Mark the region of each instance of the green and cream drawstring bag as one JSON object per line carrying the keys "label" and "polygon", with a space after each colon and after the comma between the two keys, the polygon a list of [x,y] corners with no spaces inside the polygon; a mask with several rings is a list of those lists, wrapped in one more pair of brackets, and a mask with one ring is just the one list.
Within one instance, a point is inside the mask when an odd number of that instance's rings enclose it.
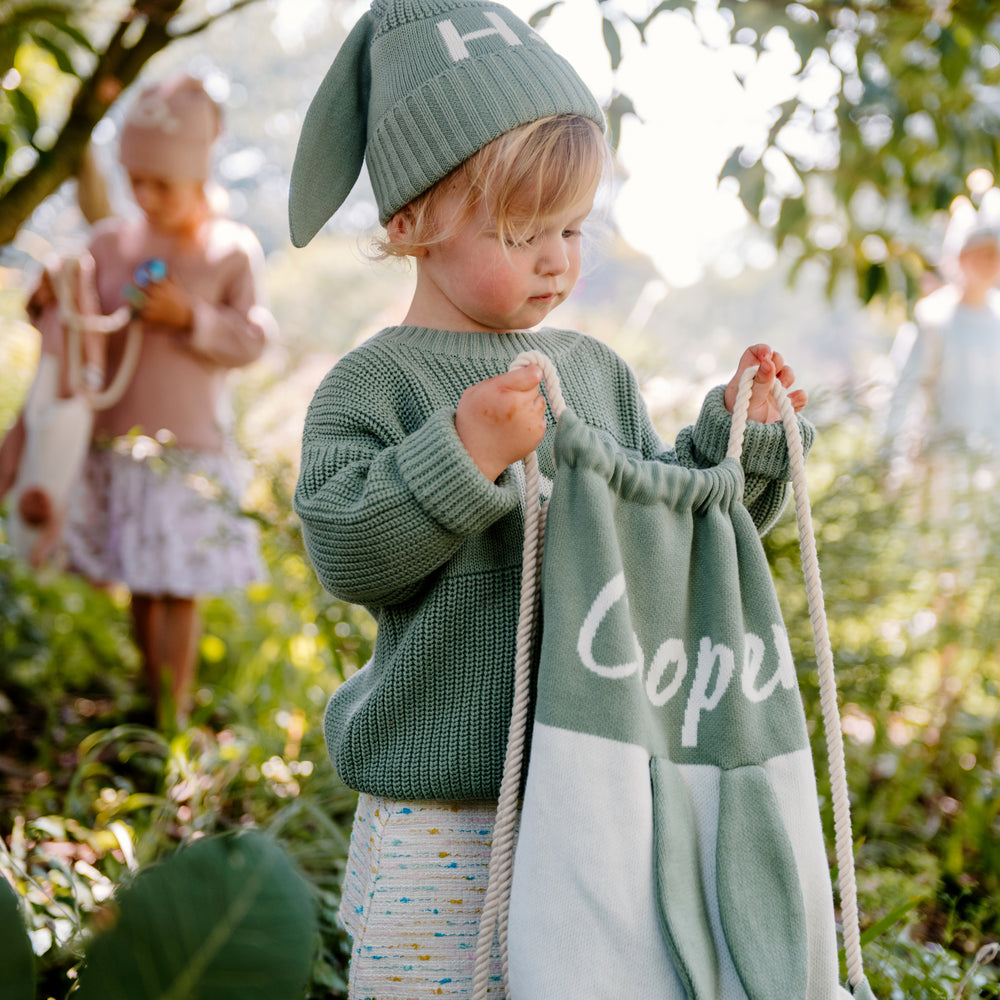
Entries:
{"label": "green and cream drawstring bag", "polygon": [[[849,813],[839,719],[795,413],[780,386],[776,390],[788,438],[831,760],[841,901],[849,987],[841,987],[833,897],[806,724],[795,668],[769,569],[755,526],[742,503],[743,472],[739,461],[752,373],[744,381],[727,458],[716,468],[695,470],[632,458],[564,407],[551,361],[535,352],[514,362],[542,364],[551,408],[557,417],[555,483],[546,514],[538,509],[534,455],[525,462],[529,487],[515,704],[480,943],[487,958],[496,925],[505,951],[508,1000],[579,1000],[580,996],[636,1000],[828,1000],[872,997],[861,963]],[[530,684],[537,683],[523,807],[517,820]],[[543,617],[538,677],[530,678],[534,628]],[[543,615],[535,614],[539,588]]]}

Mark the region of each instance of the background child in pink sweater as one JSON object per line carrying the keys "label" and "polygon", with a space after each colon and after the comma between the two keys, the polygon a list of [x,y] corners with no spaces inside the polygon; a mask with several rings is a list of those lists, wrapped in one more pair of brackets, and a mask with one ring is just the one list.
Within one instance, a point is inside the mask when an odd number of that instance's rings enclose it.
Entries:
{"label": "background child in pink sweater", "polygon": [[[220,131],[220,109],[198,80],[183,74],[144,90],[130,108],[121,133],[120,157],[140,213],[135,219],[110,218],[97,225],[89,248],[94,264],[99,312],[109,315],[128,300],[142,320],[141,348],[135,370],[123,395],[111,407],[96,412],[91,450],[66,517],[65,540],[71,566],[96,582],[123,581],[131,590],[134,627],[154,701],[161,715],[168,683],[179,720],[190,712],[200,627],[195,596],[246,584],[261,575],[255,526],[239,513],[237,476],[227,452],[226,379],[229,370],[257,360],[275,326],[262,299],[263,253],[255,236],[245,226],[215,215],[206,192],[214,143]],[[104,382],[109,384],[123,359],[125,330],[108,337]],[[59,330],[45,312],[56,308],[45,280],[32,300],[42,331]],[[43,331],[43,350],[59,353],[59,346],[44,342],[54,334]]]}

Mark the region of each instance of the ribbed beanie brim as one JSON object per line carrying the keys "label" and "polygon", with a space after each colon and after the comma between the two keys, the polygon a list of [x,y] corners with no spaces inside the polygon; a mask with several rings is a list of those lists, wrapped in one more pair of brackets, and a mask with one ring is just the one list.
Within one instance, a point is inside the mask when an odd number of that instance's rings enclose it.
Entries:
{"label": "ribbed beanie brim", "polygon": [[493,140],[515,128],[552,115],[577,114],[589,109],[587,117],[596,118],[597,104],[570,65],[547,48],[523,46],[518,50],[468,59],[455,66],[451,73],[431,78],[393,107],[369,134],[366,159],[382,223]]}

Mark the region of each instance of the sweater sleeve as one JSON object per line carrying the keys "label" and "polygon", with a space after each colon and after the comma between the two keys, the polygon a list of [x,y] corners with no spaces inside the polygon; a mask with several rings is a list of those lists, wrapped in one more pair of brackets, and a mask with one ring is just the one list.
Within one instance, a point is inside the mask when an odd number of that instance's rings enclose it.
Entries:
{"label": "sweater sleeve", "polygon": [[305,421],[301,469],[293,504],[303,524],[305,544],[321,583],[336,597],[371,607],[406,601],[419,592],[425,580],[453,556],[468,536],[482,531],[520,503],[515,484],[506,473],[496,484],[483,476],[456,435],[453,409],[436,409],[419,426],[409,429],[393,406],[342,363],[332,370],[314,397]]}
{"label": "sweater sleeve", "polygon": [[244,230],[225,263],[225,279],[220,301],[212,302],[197,297],[193,304],[194,319],[189,343],[192,350],[219,365],[232,368],[245,366],[260,357],[267,343],[276,334],[276,324],[264,300],[263,281],[264,262],[262,250],[254,235]]}
{"label": "sweater sleeve", "polygon": [[[780,422],[770,424],[748,421],[745,434],[742,461],[745,474],[744,503],[761,535],[765,534],[775,523],[786,505],[789,493],[790,468],[784,429]],[[726,456],[732,418],[724,404],[724,385],[709,390],[696,423],[680,430],[673,448],[664,447],[650,421],[643,433],[645,441],[643,451],[646,456],[692,468],[708,468],[719,464]],[[815,435],[813,425],[799,416],[799,424],[805,455],[810,451]]]}
{"label": "sweater sleeve", "polygon": [[[760,534],[764,534],[774,525],[787,503],[789,491],[790,467],[784,428],[781,422],[765,424],[748,419],[745,432],[742,459],[745,475],[744,502]],[[696,423],[680,431],[676,444],[678,459],[682,464],[702,468],[719,464],[726,455],[732,418],[724,403],[725,385],[709,390]],[[808,455],[815,436],[814,426],[800,416],[798,420],[804,454]]]}
{"label": "sweater sleeve", "polygon": [[[725,386],[716,386],[707,394],[696,423],[681,430],[673,447],[666,446],[658,435],[642,399],[635,375],[623,360],[615,356],[617,360],[610,368],[615,374],[614,394],[623,410],[622,425],[631,429],[624,438],[634,441],[644,458],[691,468],[708,468],[719,464],[726,456],[732,418],[724,403]],[[742,462],[745,474],[744,503],[761,535],[771,528],[783,511],[788,499],[790,471],[784,428],[780,422],[770,424],[748,421],[744,439]],[[813,426],[800,417],[798,421],[805,454],[809,453],[815,434]]]}

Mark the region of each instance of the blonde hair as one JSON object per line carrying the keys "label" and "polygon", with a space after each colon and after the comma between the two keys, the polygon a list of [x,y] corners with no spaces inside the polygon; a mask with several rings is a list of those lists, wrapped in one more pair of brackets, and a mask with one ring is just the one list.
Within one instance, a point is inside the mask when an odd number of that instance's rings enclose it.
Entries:
{"label": "blonde hair", "polygon": [[[470,218],[482,203],[487,207],[499,239],[513,245],[530,233],[539,220],[579,201],[595,191],[610,169],[610,151],[600,130],[591,119],[576,115],[556,115],[523,125],[496,138],[400,211],[410,214],[409,239],[391,242],[387,236],[374,242],[377,256],[414,257],[427,247],[446,240]],[[446,217],[440,208],[445,197],[455,191],[460,192],[459,210]]]}

